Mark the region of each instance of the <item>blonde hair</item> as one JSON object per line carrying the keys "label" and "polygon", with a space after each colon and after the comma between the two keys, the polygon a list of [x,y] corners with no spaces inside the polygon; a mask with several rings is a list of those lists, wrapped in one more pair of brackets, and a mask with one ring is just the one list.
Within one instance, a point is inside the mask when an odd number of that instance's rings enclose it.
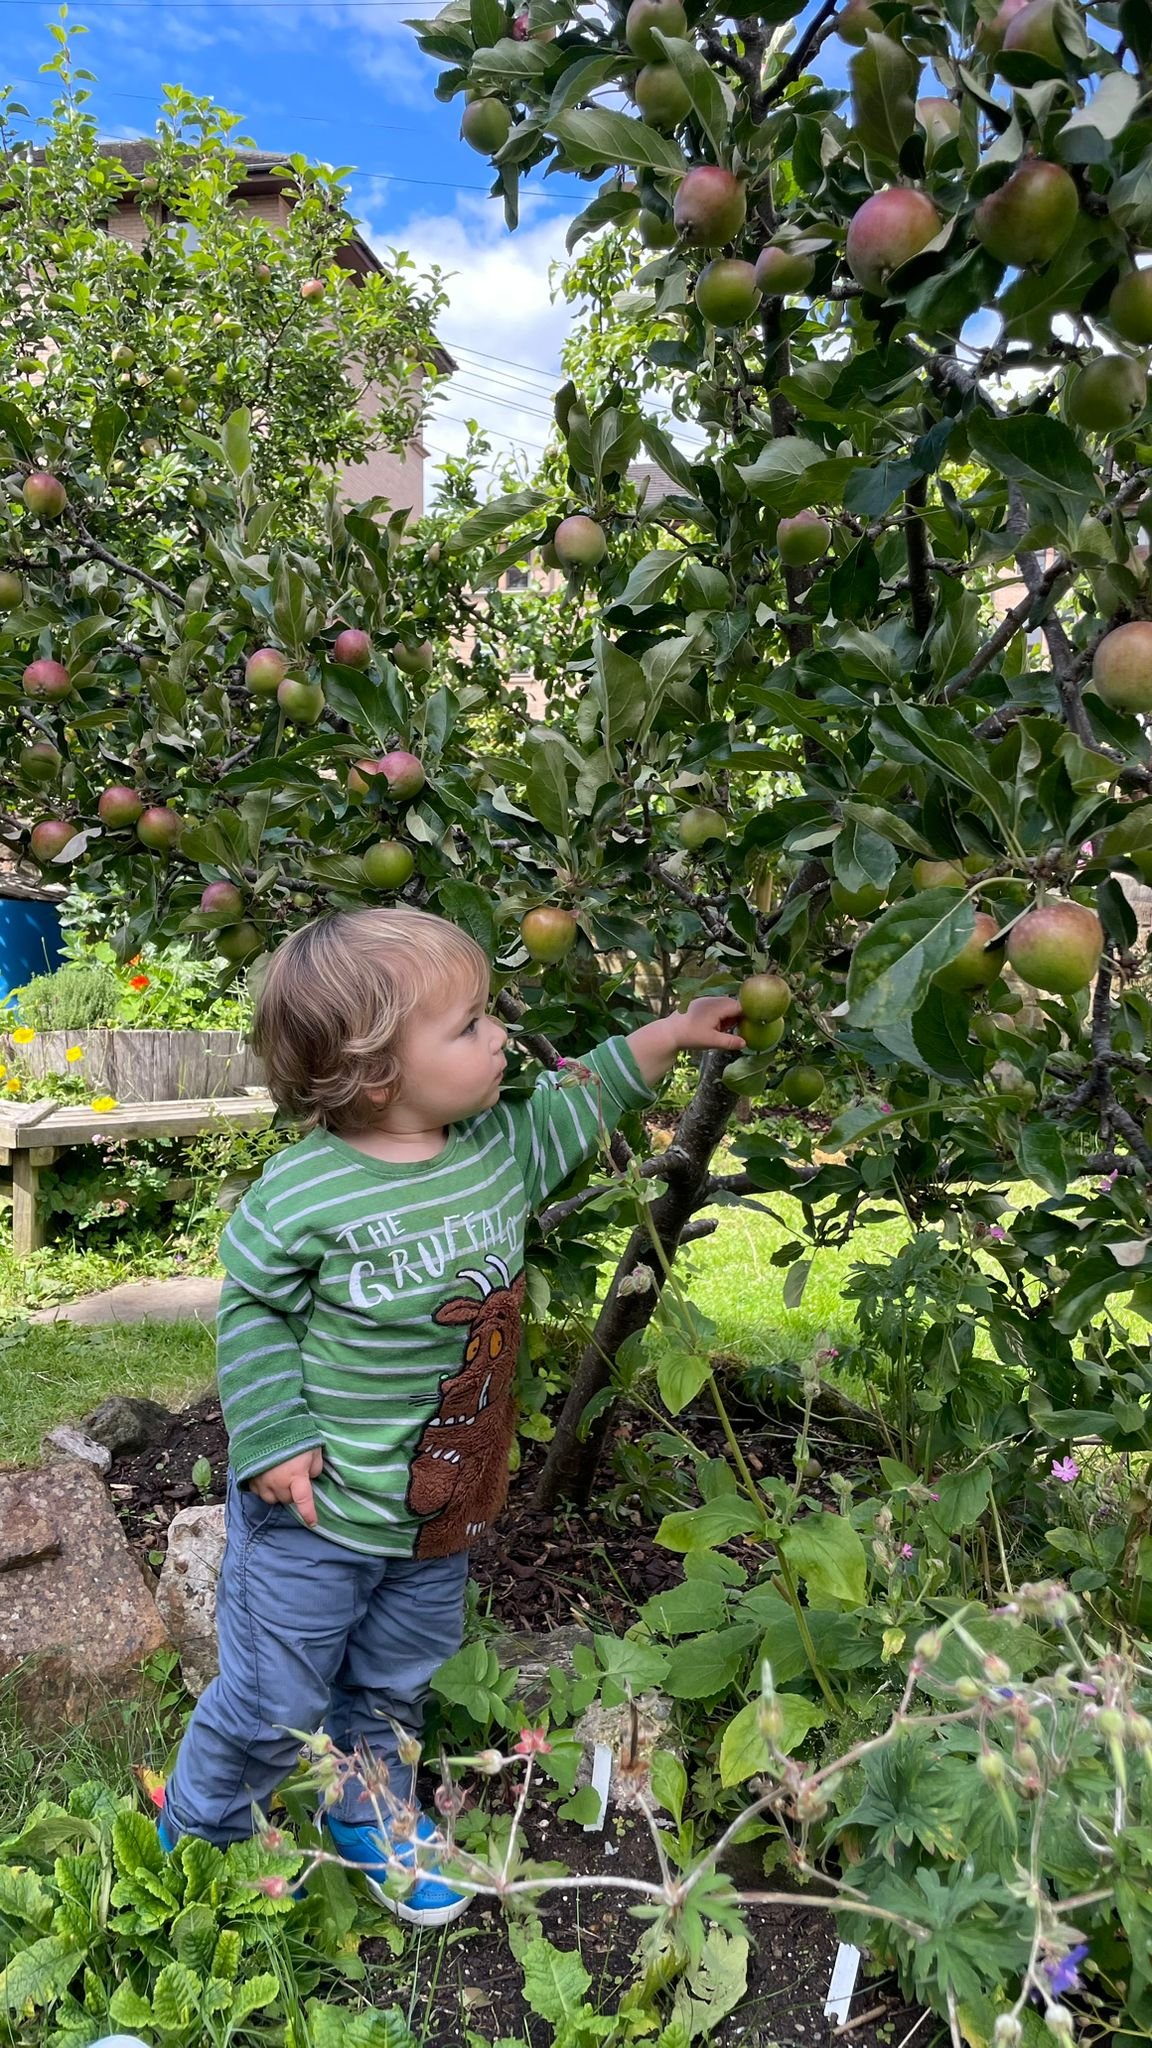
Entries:
{"label": "blonde hair", "polygon": [[296,930],[273,954],[256,998],[252,1041],[264,1064],[269,1088],[279,1108],[310,1129],[317,1125],[337,1131],[372,1116],[369,1088],[396,1092],[403,1076],[398,1047],[406,1022],[425,1004],[466,999],[470,994],[486,1005],[490,991],[490,961],[471,935],[443,918],[406,906],[331,913]]}

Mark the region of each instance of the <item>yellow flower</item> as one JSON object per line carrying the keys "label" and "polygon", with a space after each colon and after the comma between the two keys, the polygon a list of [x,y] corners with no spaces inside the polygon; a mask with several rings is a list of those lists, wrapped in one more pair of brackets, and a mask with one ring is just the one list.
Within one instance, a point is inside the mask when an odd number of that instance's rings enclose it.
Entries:
{"label": "yellow flower", "polygon": [[91,1110],[96,1113],[103,1113],[113,1110],[118,1106],[117,1099],[108,1095],[103,1095],[93,1099],[90,1104]]}
{"label": "yellow flower", "polygon": [[7,1072],[6,1066],[0,1063],[0,1079],[3,1079]]}
{"label": "yellow flower", "polygon": [[18,1094],[22,1089],[23,1084],[20,1078],[16,1077],[9,1077],[5,1084],[6,1092],[10,1094]]}
{"label": "yellow flower", "polygon": [[32,1027],[20,1026],[15,1029],[12,1034],[13,1043],[17,1045],[26,1045],[31,1043],[35,1040],[37,1033]]}
{"label": "yellow flower", "polygon": [[66,1049],[65,1057],[68,1062],[73,1064],[83,1059],[84,1055],[84,1049],[79,1046],[73,1046]]}

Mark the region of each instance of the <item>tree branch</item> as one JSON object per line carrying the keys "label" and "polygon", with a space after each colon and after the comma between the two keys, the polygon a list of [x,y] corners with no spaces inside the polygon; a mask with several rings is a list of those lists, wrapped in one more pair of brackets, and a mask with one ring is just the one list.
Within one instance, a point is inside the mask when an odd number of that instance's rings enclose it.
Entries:
{"label": "tree branch", "polygon": [[793,53],[777,76],[762,94],[762,106],[766,108],[780,98],[802,73],[809,59],[832,31],[833,19],[840,0],[825,0],[800,39]]}
{"label": "tree branch", "polygon": [[949,703],[960,697],[1008,645],[1023,625],[1039,623],[1035,615],[1037,603],[1046,601],[1058,583],[1070,572],[1075,573],[1067,555],[1059,554],[1042,574],[1035,592],[1031,591],[1005,614],[1000,626],[962,672],[948,683],[942,694],[943,701]]}
{"label": "tree branch", "polygon": [[84,552],[103,561],[107,565],[136,579],[178,609],[183,609],[184,601],[181,594],[136,566],[111,553],[93,538],[81,522],[76,523],[84,545]]}
{"label": "tree branch", "polygon": [[905,494],[905,501],[910,511],[905,533],[912,623],[917,636],[923,641],[931,629],[933,617],[933,603],[930,580],[931,560],[926,526],[922,514],[927,502],[927,478],[919,478],[910,485]]}

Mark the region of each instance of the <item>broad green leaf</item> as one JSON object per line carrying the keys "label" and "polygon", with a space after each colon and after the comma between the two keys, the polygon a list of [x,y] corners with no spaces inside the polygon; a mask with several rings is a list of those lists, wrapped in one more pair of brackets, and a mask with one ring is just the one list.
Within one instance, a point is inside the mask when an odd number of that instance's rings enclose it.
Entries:
{"label": "broad green leaf", "polygon": [[247,473],[251,466],[251,414],[246,408],[237,408],[230,415],[224,424],[221,437],[221,445],[228,468],[238,481]]}
{"label": "broad green leaf", "polygon": [[524,1980],[523,1993],[526,2002],[534,2012],[554,2024],[570,2019],[579,2009],[593,1980],[576,1950],[561,1951],[549,1941],[538,1937],[528,1944],[521,1959]]}
{"label": "broad green leaf", "polygon": [[1026,494],[1037,494],[1046,501],[1058,496],[1082,501],[1099,494],[1099,485],[1092,465],[1069,428],[1061,420],[1046,414],[1027,413],[997,420],[982,412],[974,410],[967,425],[973,453],[995,471],[1018,483]]}
{"label": "broad green leaf", "polygon": [[682,1819],[684,1802],[688,1788],[687,1772],[679,1757],[668,1750],[659,1750],[653,1755],[650,1772],[650,1787],[654,1801],[672,1815],[678,1826]]}
{"label": "broad green leaf", "polygon": [[796,434],[769,441],[751,465],[737,465],[737,473],[754,496],[782,515],[789,516],[809,505],[809,495],[804,483],[805,472],[825,460],[825,451],[816,444]]}
{"label": "broad green leaf", "polygon": [[636,609],[656,603],[664,594],[685,559],[683,551],[666,548],[660,548],[642,557],[632,570],[627,583],[620,596],[612,601],[612,609],[625,607]]}
{"label": "broad green leaf", "polygon": [[126,1980],[118,1985],[109,2002],[109,2017],[117,2028],[134,2031],[139,2028],[151,2028],[153,2024],[153,2012],[149,1999],[136,1991]]}
{"label": "broad green leaf", "polygon": [[599,632],[595,635],[595,659],[592,694],[600,709],[601,728],[605,745],[611,748],[636,737],[641,730],[650,701],[649,684],[641,663]]}
{"label": "broad green leaf", "polygon": [[690,95],[693,114],[710,141],[718,161],[725,161],[729,131],[735,104],[731,92],[723,83],[717,71],[690,40],[667,36],[654,25],[653,38],[678,73]]}
{"label": "broad green leaf", "polygon": [[25,414],[12,401],[0,399],[0,435],[9,442],[15,452],[31,462],[35,459],[37,439],[35,430]]}
{"label": "broad green leaf", "polygon": [[470,70],[470,82],[475,85],[499,87],[522,80],[540,81],[558,69],[563,62],[563,52],[558,50],[556,44],[503,37],[493,45],[475,53]]}
{"label": "broad green leaf", "polygon": [[[760,1700],[753,1700],[740,1710],[726,1726],[721,1742],[719,1763],[721,1783],[726,1788],[733,1787],[768,1769],[772,1762],[772,1752],[758,1725]],[[782,1729],[776,1740],[776,1747],[785,1754],[791,1754],[811,1730],[823,1724],[827,1717],[825,1710],[799,1694],[778,1691],[774,1696],[782,1716]]]}
{"label": "broad green leaf", "polygon": [[779,1541],[779,1548],[807,1586],[810,1606],[826,1609],[837,1606],[859,1607],[865,1602],[867,1585],[866,1553],[860,1535],[846,1516],[824,1511],[795,1523]]}
{"label": "broad green leaf", "polygon": [[939,1497],[925,1510],[943,1531],[951,1535],[976,1526],[987,1507],[992,1485],[992,1470],[985,1464],[967,1471],[945,1474],[936,1480],[934,1490]]}
{"label": "broad green leaf", "polygon": [[677,1984],[673,2006],[672,2022],[682,2025],[688,2040],[706,2041],[718,2028],[722,2020],[738,2006],[747,1988],[748,1936],[741,1931],[732,1932],[712,1924],[705,1934],[700,1952],[690,1961],[684,1974]]}
{"label": "broad green leaf", "polygon": [[856,944],[849,970],[847,992],[851,1022],[865,1029],[899,1022],[909,1017],[924,1000],[934,974],[961,951],[975,929],[975,912],[971,901],[954,890],[933,889],[897,903],[881,915]]}
{"label": "broad green leaf", "polygon": [[727,1619],[727,1594],[725,1588],[715,1581],[691,1579],[649,1598],[639,1610],[639,1619],[655,1634],[674,1637],[717,1627]]}
{"label": "broad green leaf", "polygon": [[560,735],[543,728],[535,728],[525,741],[525,755],[530,768],[523,792],[524,800],[532,814],[555,838],[566,838],[568,833],[570,797],[568,775],[567,747]]}
{"label": "broad green leaf", "polygon": [[154,1986],[152,2003],[155,2026],[162,2030],[177,2032],[188,2027],[197,2013],[202,1989],[200,1979],[181,1963],[173,1962],[162,1968]]}
{"label": "broad green leaf", "polygon": [[1064,1193],[1068,1183],[1069,1165],[1060,1128],[1055,1123],[1026,1116],[1020,1120],[1020,1164],[1027,1176],[1040,1184],[1049,1195],[1058,1196]]}
{"label": "broad green leaf", "polygon": [[[547,501],[547,493],[529,488],[496,498],[467,517],[448,539],[447,545],[452,552],[460,552],[479,545],[484,545],[522,519],[539,510]],[[530,543],[525,542],[526,553]]]}
{"label": "broad green leaf", "polygon": [[104,401],[96,409],[92,417],[91,434],[93,450],[101,469],[106,471],[129,424],[129,417],[124,408],[115,401]]}
{"label": "broad green leaf", "polygon": [[790,1310],[798,1308],[802,1300],[812,1268],[813,1260],[809,1258],[794,1261],[788,1269],[782,1291],[782,1299],[784,1307]]}
{"label": "broad green leaf", "polygon": [[637,191],[613,184],[572,220],[566,234],[566,250],[570,255],[579,241],[599,227],[633,217],[641,209]]}
{"label": "broad green leaf", "polygon": [[[626,61],[620,54],[614,52],[604,55],[584,55],[566,69],[554,87],[548,109],[550,119],[576,105],[626,68]],[[605,200],[616,194],[620,196],[620,188],[614,185],[609,191],[598,195],[598,199]],[[633,211],[639,206],[638,196],[631,196]]]}
{"label": "broad green leaf", "polygon": [[1108,141],[1114,141],[1128,125],[1141,98],[1140,84],[1136,77],[1122,69],[1105,74],[1085,105],[1074,110],[1065,121],[1060,132],[1060,138],[1080,128],[1093,128]]}
{"label": "broad green leaf", "polygon": [[655,1541],[663,1547],[681,1553],[720,1546],[736,1536],[749,1533],[759,1528],[763,1520],[749,1502],[733,1497],[726,1497],[708,1503],[700,1508],[674,1512],[664,1517],[656,1533]]}
{"label": "broad green leaf", "polygon": [[759,1626],[753,1621],[747,1621],[680,1642],[669,1664],[664,1686],[671,1697],[683,1700],[709,1698],[724,1692],[737,1678],[760,1634]]}
{"label": "broad green leaf", "polygon": [[849,63],[852,92],[853,128],[867,152],[893,165],[898,163],[903,146],[911,137],[915,124],[915,101],[921,66],[904,44],[885,34],[868,31],[863,49]]}
{"label": "broad green leaf", "polygon": [[272,1971],[266,1971],[241,1980],[231,1988],[230,2012],[233,2024],[238,2025],[245,2020],[254,2012],[273,2004],[279,1995],[281,1987],[278,1977]]}
{"label": "broad green leaf", "polygon": [[0,2011],[20,2016],[27,2009],[40,2010],[56,2003],[65,1993],[84,1962],[84,1955],[65,1936],[53,1934],[45,1936],[15,1950],[4,1970],[0,1972]]}
{"label": "broad green leaf", "polygon": [[562,144],[569,160],[579,167],[594,168],[619,164],[636,168],[683,174],[687,167],[677,144],[639,120],[602,108],[586,110],[566,110],[547,121],[547,128]]}
{"label": "broad green leaf", "polygon": [[708,1354],[687,1351],[682,1348],[670,1348],[661,1354],[657,1363],[657,1383],[661,1397],[671,1414],[678,1415],[696,1396],[707,1381],[711,1371],[711,1361]]}

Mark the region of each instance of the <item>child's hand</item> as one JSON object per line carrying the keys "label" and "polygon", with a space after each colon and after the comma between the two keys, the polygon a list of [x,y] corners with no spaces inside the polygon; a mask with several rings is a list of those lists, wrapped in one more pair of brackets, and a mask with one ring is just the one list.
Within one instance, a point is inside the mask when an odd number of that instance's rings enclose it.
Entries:
{"label": "child's hand", "polygon": [[317,1521],[311,1482],[323,1470],[323,1452],[319,1446],[300,1453],[256,1476],[249,1481],[250,1490],[266,1503],[294,1507],[308,1526],[315,1526]]}
{"label": "child's hand", "polygon": [[742,1047],[745,1041],[731,1029],[742,1015],[740,1000],[724,997],[700,997],[692,1001],[679,1020],[681,1028],[680,1041],[683,1050],[720,1048],[729,1051]]}

